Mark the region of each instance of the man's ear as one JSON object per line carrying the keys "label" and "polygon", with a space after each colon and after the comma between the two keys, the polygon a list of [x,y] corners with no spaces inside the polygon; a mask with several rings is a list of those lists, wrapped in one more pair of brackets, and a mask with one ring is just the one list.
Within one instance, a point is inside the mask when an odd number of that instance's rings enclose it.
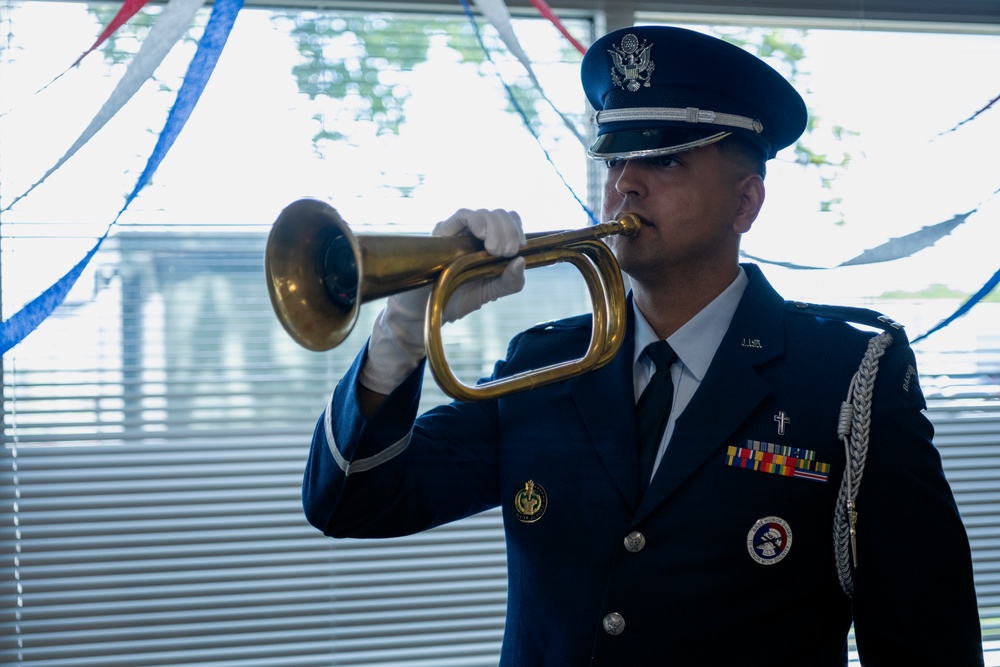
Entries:
{"label": "man's ear", "polygon": [[757,174],[752,174],[743,178],[738,185],[738,205],[733,223],[733,228],[736,233],[741,234],[749,232],[761,209],[765,198],[765,187],[762,178]]}

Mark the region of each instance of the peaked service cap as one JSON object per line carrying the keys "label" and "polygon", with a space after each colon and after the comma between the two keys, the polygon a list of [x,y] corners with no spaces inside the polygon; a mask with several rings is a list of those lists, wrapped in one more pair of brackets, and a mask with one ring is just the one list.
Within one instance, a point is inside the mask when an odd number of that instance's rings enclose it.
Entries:
{"label": "peaked service cap", "polygon": [[666,26],[637,26],[614,31],[597,40],[586,52],[580,69],[585,94],[596,111],[597,138],[588,154],[596,159],[648,157],[675,153],[718,141],[732,134],[742,135],[761,148],[768,159],[797,140],[807,125],[807,110],[801,96],[782,75],[752,54],[726,41],[690,30]]}

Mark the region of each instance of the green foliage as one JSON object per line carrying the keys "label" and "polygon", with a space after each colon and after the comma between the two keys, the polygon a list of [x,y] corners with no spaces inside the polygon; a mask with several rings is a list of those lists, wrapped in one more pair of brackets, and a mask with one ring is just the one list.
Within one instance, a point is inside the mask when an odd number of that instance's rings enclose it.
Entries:
{"label": "green foliage", "polygon": [[[332,11],[288,11],[272,16],[275,28],[287,31],[294,41],[300,59],[291,70],[299,91],[317,105],[312,116],[318,126],[313,138],[314,149],[322,155],[325,142],[353,141],[344,121],[372,123],[377,133],[398,133],[405,120],[405,106],[411,94],[402,75],[427,60],[431,48],[444,46],[453,51],[459,62],[479,67],[482,76],[495,76],[468,20],[463,16],[345,12]],[[820,210],[836,216],[838,225],[844,223],[838,208],[842,201],[835,193],[836,178],[850,165],[852,154],[846,147],[858,133],[837,125],[822,129],[818,119],[811,115],[806,132],[794,147],[795,161],[814,172],[828,195],[820,204]],[[799,67],[805,56],[802,42],[808,31],[782,28],[717,28],[717,35],[764,58],[794,82],[799,83],[804,74]],[[118,64],[129,62],[148,32],[160,9],[143,9],[106,41],[101,50],[107,62]],[[537,132],[540,122],[536,107],[543,98],[525,75],[507,83],[513,100],[508,100],[508,111],[520,110]],[[482,37],[494,60],[508,57],[498,37],[483,23]],[[107,24],[117,10],[117,5],[93,4],[88,9],[103,26]],[[563,62],[579,61],[579,54],[568,43],[563,45]],[[832,137],[834,150],[819,150],[819,144],[829,145]]]}
{"label": "green foliage", "polygon": [[798,65],[805,55],[802,46],[793,40],[806,36],[807,31],[803,30],[769,29],[745,27],[737,28],[720,28],[716,30],[717,36],[733,44],[750,51],[767,60],[778,69],[784,69],[784,74],[793,81],[799,73]]}
{"label": "green foliage", "polygon": [[[324,98],[349,109],[351,120],[370,121],[381,132],[397,133],[405,120],[404,107],[411,94],[399,75],[426,61],[433,40],[440,40],[457,53],[462,62],[482,62],[485,56],[475,43],[466,20],[404,14],[395,15],[322,12],[293,12],[274,16],[275,25],[287,28],[296,45],[301,60],[291,69],[299,90],[313,101]],[[314,143],[345,138],[341,132],[326,127],[326,114],[320,113],[314,116],[320,124],[320,129],[314,136]]]}
{"label": "green foliage", "polygon": [[[917,291],[908,291],[900,290],[883,293],[879,298],[892,299],[939,299],[966,300],[972,295],[945,285],[936,283]],[[1000,302],[1000,287],[993,290],[981,300],[984,302]]]}
{"label": "green foliage", "polygon": [[[152,12],[147,6],[141,9],[124,25],[110,35],[99,49],[106,61],[112,64],[126,64],[131,61],[159,14],[159,10]],[[100,4],[89,4],[87,10],[101,26],[108,25],[120,8],[116,5]]]}
{"label": "green foliage", "polygon": [[356,102],[357,117],[375,122],[396,132],[402,119],[402,110],[409,91],[392,83],[390,72],[411,68],[426,58],[429,42],[427,22],[404,18],[393,22],[382,16],[341,16],[328,13],[301,12],[283,17],[292,21],[291,33],[302,60],[291,69],[299,90],[313,100],[320,96],[340,100],[351,98]]}
{"label": "green foliage", "polygon": [[[827,129],[821,129],[820,119],[810,113],[806,131],[793,147],[796,162],[816,172],[821,186],[828,196],[819,202],[819,211],[835,215],[835,224],[843,225],[845,221],[838,207],[844,201],[835,192],[835,183],[839,174],[843,173],[850,165],[853,155],[847,147],[850,139],[859,136],[857,132],[836,124]],[[801,71],[799,66],[806,54],[801,42],[808,34],[808,30],[794,30],[775,28],[729,28],[717,30],[718,36],[732,43],[755,53],[780,71],[794,84],[800,84],[806,73]],[[837,151],[819,150],[814,142],[825,131],[836,141]]]}
{"label": "green foliage", "polygon": [[[162,10],[162,7],[146,5],[117,30],[110,35],[98,49],[106,61],[113,65],[126,65],[132,61]],[[108,25],[120,9],[118,4],[94,3],[87,5],[87,10],[102,27]],[[181,41],[196,44],[195,27],[200,32],[204,25],[196,19],[194,26],[186,32]],[[173,88],[170,84],[157,77],[155,73],[149,78],[156,83],[161,91],[172,92]]]}
{"label": "green foliage", "polygon": [[[541,120],[536,106],[540,104],[545,104],[541,91],[530,81],[529,76],[525,75],[508,84],[510,95],[513,99],[508,101],[507,109],[509,113],[521,113],[536,134],[541,133]],[[567,41],[561,48],[560,62],[580,62],[583,56],[572,46]],[[498,39],[496,44],[486,44],[493,53],[503,52],[506,48]]]}

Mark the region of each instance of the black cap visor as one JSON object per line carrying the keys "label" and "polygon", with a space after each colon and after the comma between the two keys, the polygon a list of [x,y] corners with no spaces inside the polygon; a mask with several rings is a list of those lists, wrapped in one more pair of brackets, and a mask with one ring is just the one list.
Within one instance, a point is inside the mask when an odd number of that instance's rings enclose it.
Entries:
{"label": "black cap visor", "polygon": [[673,127],[633,129],[608,132],[598,137],[587,154],[593,159],[626,159],[661,156],[682,152],[710,144],[729,136],[731,132],[727,131],[709,132],[695,131]]}

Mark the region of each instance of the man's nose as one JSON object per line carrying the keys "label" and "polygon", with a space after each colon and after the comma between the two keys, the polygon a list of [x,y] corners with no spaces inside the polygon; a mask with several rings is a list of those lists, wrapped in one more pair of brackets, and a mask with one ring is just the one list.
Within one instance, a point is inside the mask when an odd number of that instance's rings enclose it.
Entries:
{"label": "man's nose", "polygon": [[645,188],[641,165],[639,162],[631,160],[625,160],[623,164],[617,171],[615,175],[615,188],[618,193],[624,196],[631,195],[636,195],[643,196]]}

